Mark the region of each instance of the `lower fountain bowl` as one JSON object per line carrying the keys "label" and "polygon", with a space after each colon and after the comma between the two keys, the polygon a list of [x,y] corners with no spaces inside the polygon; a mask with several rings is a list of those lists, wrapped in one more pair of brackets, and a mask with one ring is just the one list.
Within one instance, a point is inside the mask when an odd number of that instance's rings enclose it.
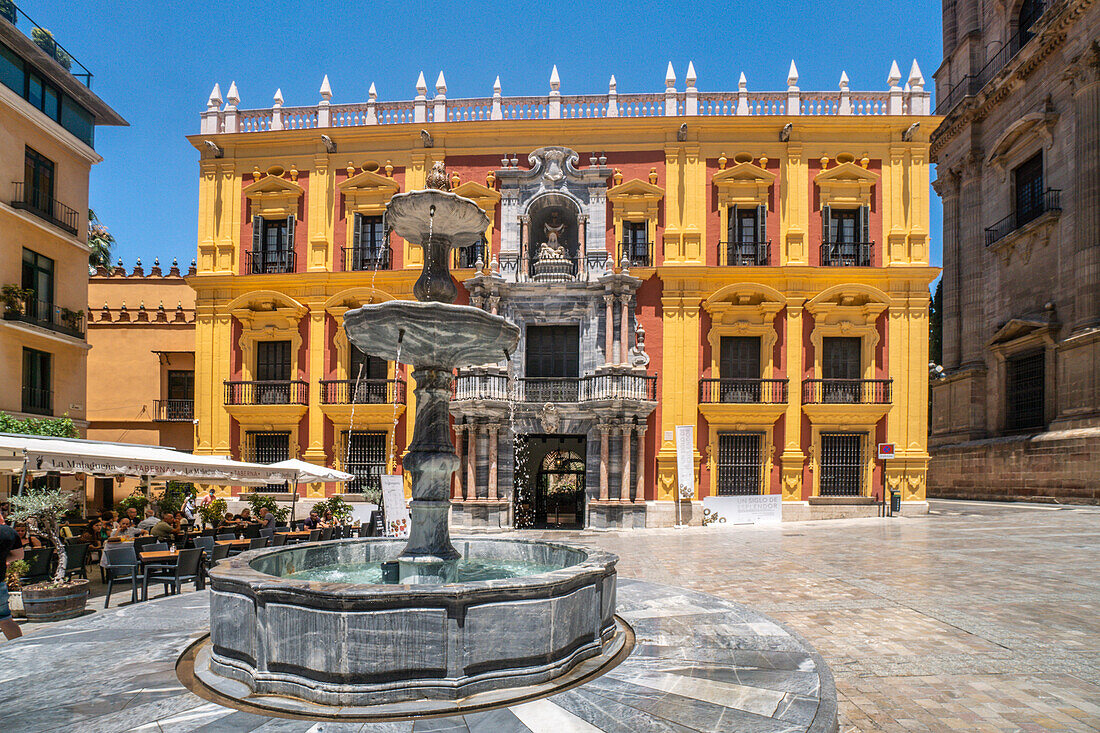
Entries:
{"label": "lower fountain bowl", "polygon": [[246,684],[253,694],[290,696],[328,705],[364,706],[424,699],[454,700],[486,691],[537,684],[558,678],[585,660],[602,654],[615,638],[616,555],[547,542],[462,538],[452,542],[468,561],[558,568],[533,575],[432,585],[394,585],[334,583],[301,578],[303,571],[334,566],[357,566],[394,560],[405,546],[403,539],[361,539],[249,551],[212,567],[210,673]]}

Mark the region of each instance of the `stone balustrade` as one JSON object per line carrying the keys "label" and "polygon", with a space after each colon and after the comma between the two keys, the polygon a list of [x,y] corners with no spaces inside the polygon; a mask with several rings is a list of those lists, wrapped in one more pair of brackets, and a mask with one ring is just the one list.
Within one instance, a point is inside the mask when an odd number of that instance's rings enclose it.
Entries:
{"label": "stone balustrade", "polygon": [[415,123],[446,123],[491,120],[560,119],[635,117],[850,115],[927,115],[931,113],[930,93],[924,90],[925,81],[915,59],[904,87],[896,61],[892,64],[885,91],[851,92],[847,75],[842,73],[837,91],[801,91],[797,85],[799,75],[792,60],[785,91],[749,92],[744,74],[740,78],[737,91],[704,93],[697,90],[694,66],[689,64],[685,89],[676,90],[676,79],[671,62],[665,75],[665,92],[620,94],[613,75],[606,94],[562,95],[556,65],[551,73],[549,94],[542,96],[503,97],[498,76],[491,97],[447,99],[444,74],[438,76],[435,97],[429,97],[422,72],[416,84],[417,97],[407,101],[378,101],[376,88],[372,83],[367,103],[331,104],[332,91],[326,74],[320,90],[322,99],[313,106],[284,107],[281,91],[277,91],[270,108],[239,109],[240,94],[234,81],[224,101],[217,83],[202,114],[201,133],[210,134]]}

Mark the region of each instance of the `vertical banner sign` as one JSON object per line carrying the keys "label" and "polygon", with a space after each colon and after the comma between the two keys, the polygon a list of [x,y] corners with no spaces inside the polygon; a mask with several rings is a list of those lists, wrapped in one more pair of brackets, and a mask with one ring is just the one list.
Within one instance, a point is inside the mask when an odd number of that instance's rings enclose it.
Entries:
{"label": "vertical banner sign", "polygon": [[382,475],[380,478],[385,519],[385,535],[389,537],[407,538],[409,534],[410,516],[405,497],[403,477],[399,475]]}
{"label": "vertical banner sign", "polygon": [[695,493],[693,452],[694,440],[693,434],[694,426],[690,425],[683,425],[675,427],[675,439],[677,459],[677,469],[679,498],[684,499],[692,499]]}

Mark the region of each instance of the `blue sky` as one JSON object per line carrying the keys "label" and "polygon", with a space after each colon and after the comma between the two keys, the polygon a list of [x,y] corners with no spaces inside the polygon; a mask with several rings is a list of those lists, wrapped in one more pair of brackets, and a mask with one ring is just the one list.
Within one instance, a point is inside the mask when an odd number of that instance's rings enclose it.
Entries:
{"label": "blue sky", "polygon": [[[879,0],[872,2],[685,2],[674,9],[670,2],[345,2],[273,0],[229,3],[17,0],[19,5],[94,73],[93,89],[130,122],[129,128],[98,128],[96,149],[106,159],[92,170],[91,205],[117,238],[117,253],[129,267],[135,259],[190,262],[196,250],[198,154],[183,137],[199,131],[199,115],[214,83],[238,82],[243,108],[269,106],[276,88],[282,89],[287,105],[315,104],[322,76],[328,73],[336,102],[363,102],[373,80],[382,100],[412,99],[417,75],[422,69],[430,87],[442,68],[450,97],[488,96],[498,74],[506,95],[546,94],[551,66],[558,65],[564,94],[606,92],[608,77],[615,74],[620,92],[660,92],[667,63],[672,60],[681,90],[688,60],[694,61],[700,91],[733,91],[743,70],[751,90],[782,90],[791,59],[796,60],[803,90],[835,90],[842,69],[849,74],[852,90],[885,90],[890,62],[896,58],[904,76],[916,57],[929,84],[941,57],[940,3]],[[940,264],[940,204],[931,193],[933,263]]]}

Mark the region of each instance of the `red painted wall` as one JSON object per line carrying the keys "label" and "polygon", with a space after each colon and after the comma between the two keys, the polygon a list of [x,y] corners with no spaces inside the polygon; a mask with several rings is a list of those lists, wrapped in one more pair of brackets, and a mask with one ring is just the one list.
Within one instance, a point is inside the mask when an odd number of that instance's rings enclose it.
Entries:
{"label": "red painted wall", "polygon": [[[641,151],[627,151],[607,153],[606,167],[621,170],[624,183],[634,179],[638,179],[648,183],[651,168],[656,168],[657,176],[656,185],[666,189],[664,152],[660,150],[643,150]],[[665,201],[659,205],[656,227],[656,244],[653,245],[657,264],[663,263],[663,249],[660,244],[663,240],[665,221]],[[607,204],[605,241],[608,252],[616,252],[618,248],[615,239],[613,208],[609,200]],[[582,155],[581,167],[588,166],[587,156]],[[614,186],[612,178],[609,182],[609,187]]]}
{"label": "red painted wall", "polygon": [[[821,171],[820,160],[809,159],[808,164],[808,176],[811,183],[809,193],[810,212],[808,226],[809,265],[821,265],[820,247],[822,240],[822,230],[820,190],[813,180]],[[882,250],[885,245],[882,224],[882,186],[877,184],[872,187],[872,199],[870,211],[869,235],[874,244],[872,251],[872,266],[878,267],[882,265]],[[881,176],[882,164],[880,159],[871,159],[867,170]],[[834,160],[829,162],[829,169],[835,168],[838,164]]]}

